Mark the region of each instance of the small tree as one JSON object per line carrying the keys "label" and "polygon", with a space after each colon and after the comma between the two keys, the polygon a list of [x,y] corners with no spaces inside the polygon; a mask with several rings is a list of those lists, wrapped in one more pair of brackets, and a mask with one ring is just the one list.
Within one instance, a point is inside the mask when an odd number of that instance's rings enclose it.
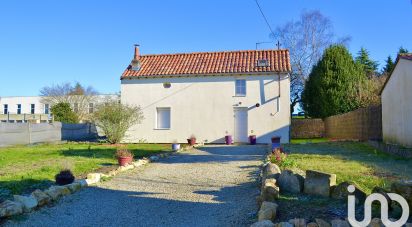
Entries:
{"label": "small tree", "polygon": [[71,108],[69,103],[65,103],[61,102],[56,104],[51,107],[51,113],[53,114],[55,122],[56,121],[58,121],[64,123],[78,123],[79,121],[78,116],[73,111]]}
{"label": "small tree", "polygon": [[108,101],[108,102],[98,106],[96,111],[93,115],[93,120],[97,126],[101,128],[105,134],[109,143],[114,144],[119,143],[125,136],[127,130],[134,125],[139,124],[143,119],[143,115],[140,107],[135,107],[122,104],[117,101]]}
{"label": "small tree", "polygon": [[362,102],[363,89],[367,80],[362,67],[356,63],[347,49],[341,45],[334,45],[326,49],[321,59],[313,68],[306,83],[302,98],[304,111],[310,116],[322,118],[350,111],[359,108]]}

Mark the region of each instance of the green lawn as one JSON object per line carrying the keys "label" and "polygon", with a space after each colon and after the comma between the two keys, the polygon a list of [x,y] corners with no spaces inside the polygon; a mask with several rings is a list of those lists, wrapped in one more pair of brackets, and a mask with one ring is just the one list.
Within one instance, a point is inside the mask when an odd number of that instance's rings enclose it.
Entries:
{"label": "green lawn", "polygon": [[403,179],[412,179],[412,159],[406,159],[391,155],[378,151],[372,147],[364,143],[356,142],[329,142],[321,141],[324,143],[292,143],[285,146],[285,150],[291,154],[287,157],[293,160],[294,168],[302,170],[316,170],[336,174],[338,183],[345,181],[350,181],[355,183],[369,194],[375,185],[389,189],[391,182]]}
{"label": "green lawn", "polygon": [[291,144],[298,144],[315,143],[320,143],[327,142],[330,140],[326,138],[312,138],[310,139],[291,139]]}
{"label": "green lawn", "polygon": [[[114,157],[116,147],[111,145],[94,143],[68,143],[59,145],[53,144],[48,144],[24,146],[16,146],[4,148],[0,148],[0,198],[8,191],[12,193],[17,194],[28,192],[36,188],[43,188],[53,183],[55,174],[64,168],[70,168],[76,176],[82,175],[100,168],[114,165],[118,162]],[[134,153],[135,158],[142,157],[171,150],[170,145],[162,144],[127,144],[127,148]]]}

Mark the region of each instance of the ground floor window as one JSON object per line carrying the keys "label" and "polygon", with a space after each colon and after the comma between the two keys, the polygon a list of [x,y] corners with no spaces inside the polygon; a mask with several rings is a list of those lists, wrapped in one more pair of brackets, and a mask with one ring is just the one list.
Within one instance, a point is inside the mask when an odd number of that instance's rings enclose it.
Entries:
{"label": "ground floor window", "polygon": [[170,107],[159,107],[157,108],[156,121],[156,128],[159,129],[170,129],[171,127],[171,111]]}

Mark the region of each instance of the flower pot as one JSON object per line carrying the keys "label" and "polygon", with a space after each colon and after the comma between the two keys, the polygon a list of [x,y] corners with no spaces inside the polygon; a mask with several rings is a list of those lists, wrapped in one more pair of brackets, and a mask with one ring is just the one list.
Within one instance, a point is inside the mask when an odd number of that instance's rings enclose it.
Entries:
{"label": "flower pot", "polygon": [[251,145],[255,145],[256,143],[256,135],[250,135],[249,137],[249,141]]}
{"label": "flower pot", "polygon": [[60,186],[70,184],[74,182],[75,178],[72,174],[58,174],[55,176],[55,180],[57,185],[62,185]]}
{"label": "flower pot", "polygon": [[233,142],[232,136],[230,135],[226,135],[225,138],[225,144],[227,145],[231,145]]}
{"label": "flower pot", "polygon": [[180,150],[180,144],[176,143],[173,143],[172,145],[172,149],[173,151],[177,151]]}
{"label": "flower pot", "polygon": [[133,161],[133,157],[118,157],[118,164],[121,166],[125,166],[129,164]]}
{"label": "flower pot", "polygon": [[196,138],[191,138],[187,139],[189,145],[192,146],[196,144]]}

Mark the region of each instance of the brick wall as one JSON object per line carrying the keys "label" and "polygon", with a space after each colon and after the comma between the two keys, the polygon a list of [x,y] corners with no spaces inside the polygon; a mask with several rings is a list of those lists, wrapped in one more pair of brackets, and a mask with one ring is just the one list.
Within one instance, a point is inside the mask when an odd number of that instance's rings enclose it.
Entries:
{"label": "brick wall", "polygon": [[323,136],[331,139],[350,140],[360,140],[364,141],[371,140],[382,140],[382,112],[380,104],[379,106],[373,106],[362,108],[343,114],[333,116],[326,118],[322,121],[321,119],[292,119],[291,138],[314,138]]}
{"label": "brick wall", "polygon": [[322,119],[292,119],[291,126],[291,138],[299,139],[312,138],[317,138],[324,137],[325,135],[325,130],[324,123]]}

